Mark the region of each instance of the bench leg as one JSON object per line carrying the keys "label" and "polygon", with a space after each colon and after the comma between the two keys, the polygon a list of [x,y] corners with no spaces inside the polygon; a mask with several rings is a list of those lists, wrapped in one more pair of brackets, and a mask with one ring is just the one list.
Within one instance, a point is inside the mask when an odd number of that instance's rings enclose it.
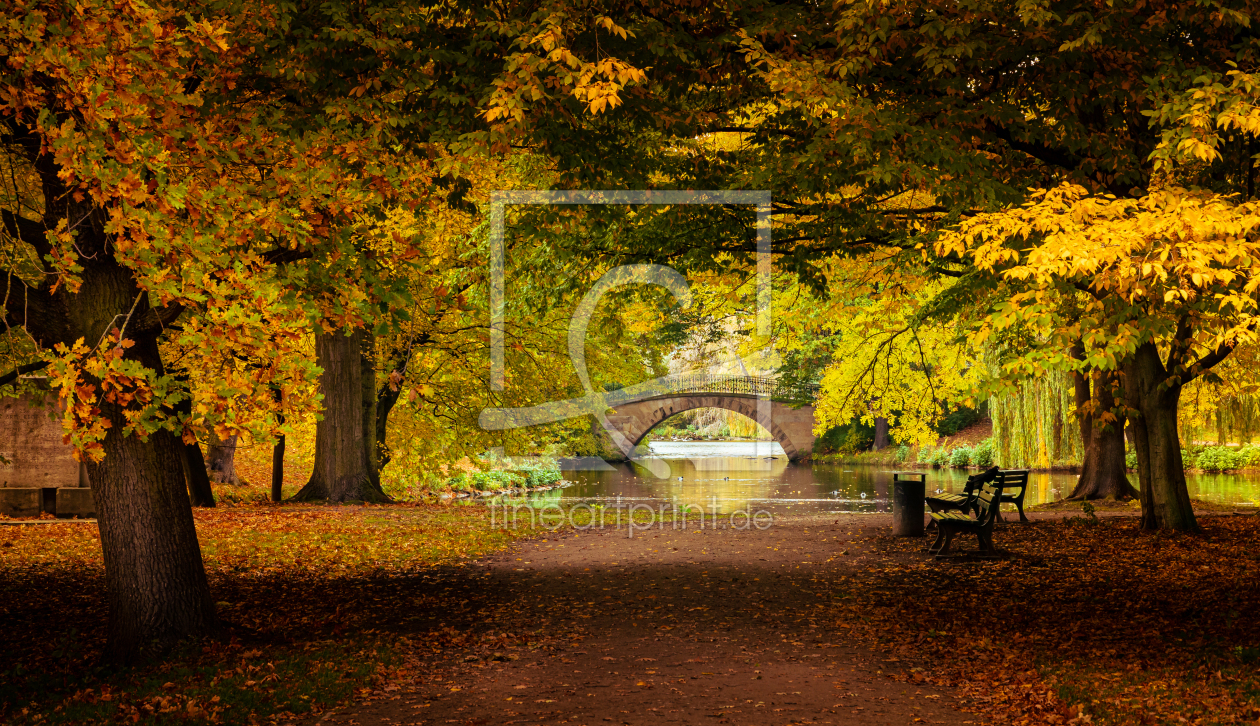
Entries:
{"label": "bench leg", "polygon": [[981,551],[986,554],[991,555],[996,555],[997,551],[992,540],[992,534],[983,530],[979,530],[977,533]]}
{"label": "bench leg", "polygon": [[[938,552],[944,541],[945,537],[945,533],[944,529],[938,526],[937,536],[934,542],[929,547],[927,551],[930,554],[934,554]],[[934,525],[936,520],[931,520]]]}
{"label": "bench leg", "polygon": [[1025,523],[1030,521],[1026,516],[1023,510],[1023,498],[1021,497],[1015,502],[1020,516],[1020,521]]}
{"label": "bench leg", "polygon": [[944,541],[943,545],[935,554],[938,558],[950,552],[952,542],[956,533],[954,530],[942,528],[944,536]]}

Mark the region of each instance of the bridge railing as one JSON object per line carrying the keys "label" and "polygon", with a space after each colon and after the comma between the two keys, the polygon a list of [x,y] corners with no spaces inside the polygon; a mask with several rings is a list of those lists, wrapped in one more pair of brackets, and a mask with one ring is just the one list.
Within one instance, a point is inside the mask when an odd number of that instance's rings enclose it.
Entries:
{"label": "bridge railing", "polygon": [[682,373],[668,376],[649,388],[640,390],[645,394],[655,389],[660,391],[659,395],[667,395],[685,393],[728,394],[763,397],[778,401],[800,405],[810,404],[816,398],[819,388],[816,384],[786,383],[772,377],[763,376],[730,375],[706,373]]}

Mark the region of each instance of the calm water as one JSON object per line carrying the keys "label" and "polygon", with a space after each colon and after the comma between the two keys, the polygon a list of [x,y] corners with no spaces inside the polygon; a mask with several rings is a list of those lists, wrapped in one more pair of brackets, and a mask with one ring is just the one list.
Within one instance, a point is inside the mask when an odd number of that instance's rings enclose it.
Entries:
{"label": "calm water", "polygon": [[[791,465],[776,442],[657,442],[650,445],[652,456],[665,466],[653,466],[664,478],[637,464],[612,465],[605,470],[566,470],[563,475],[576,485],[546,493],[547,498],[566,503],[619,501],[699,506],[708,511],[727,513],[747,508],[755,509],[880,512],[890,510],[888,489],[896,466],[824,464]],[[1260,477],[1253,475],[1224,474],[1189,476],[1190,496],[1230,504],[1257,504],[1260,500]],[[1033,473],[1025,503],[1034,504],[1056,501],[1068,495],[1076,482],[1076,475],[1068,473]],[[925,469],[928,491],[960,492],[969,472],[965,470]],[[1136,473],[1129,476],[1136,486]]]}

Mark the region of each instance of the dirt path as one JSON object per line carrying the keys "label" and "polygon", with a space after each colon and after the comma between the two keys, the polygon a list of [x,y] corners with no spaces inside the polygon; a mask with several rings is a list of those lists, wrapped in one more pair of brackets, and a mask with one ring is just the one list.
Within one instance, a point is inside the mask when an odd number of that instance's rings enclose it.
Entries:
{"label": "dirt path", "polygon": [[[421,673],[413,690],[324,715],[319,722],[330,724],[635,724],[662,723],[767,724],[818,723],[845,724],[972,723],[980,720],[955,709],[951,695],[891,680],[886,674],[906,665],[860,649],[825,622],[826,603],[844,593],[846,572],[887,559],[863,542],[890,523],[884,515],[831,515],[782,519],[765,531],[655,529],[628,537],[626,531],[564,532],[524,543],[491,560],[447,574],[453,603],[445,624],[469,631],[469,645],[416,664]],[[506,649],[502,634],[523,631],[543,632],[551,647]]]}

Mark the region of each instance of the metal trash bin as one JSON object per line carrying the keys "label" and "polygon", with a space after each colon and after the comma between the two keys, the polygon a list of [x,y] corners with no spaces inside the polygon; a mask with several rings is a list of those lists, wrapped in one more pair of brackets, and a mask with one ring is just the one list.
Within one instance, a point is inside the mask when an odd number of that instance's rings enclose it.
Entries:
{"label": "metal trash bin", "polygon": [[924,536],[924,521],[926,485],[926,474],[918,472],[893,472],[892,496],[893,536]]}

